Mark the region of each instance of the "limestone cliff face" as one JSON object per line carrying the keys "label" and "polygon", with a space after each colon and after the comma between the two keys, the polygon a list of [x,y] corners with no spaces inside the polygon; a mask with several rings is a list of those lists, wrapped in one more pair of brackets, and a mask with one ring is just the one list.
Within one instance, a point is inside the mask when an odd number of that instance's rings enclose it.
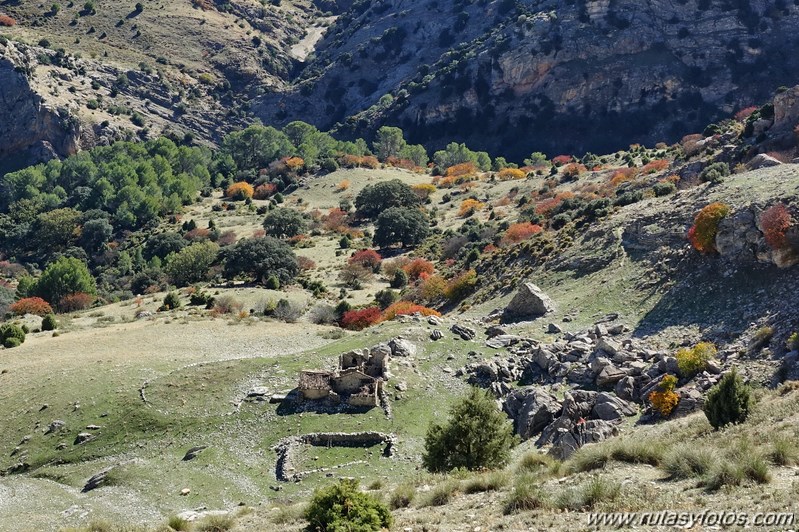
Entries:
{"label": "limestone cliff face", "polygon": [[77,151],[80,134],[80,123],[65,109],[56,109],[46,104],[40,95],[33,90],[26,73],[30,58],[21,50],[9,44],[3,49],[4,53],[0,57],[0,168],[13,169],[59,156],[71,155]]}
{"label": "limestone cliff face", "polygon": [[[607,152],[635,142],[672,141],[736,110],[765,101],[778,86],[799,83],[799,5],[775,0],[529,0],[515,5],[500,0],[456,8],[448,2],[401,1],[378,3],[382,8],[342,17],[347,29],[332,28],[320,47],[316,61],[307,67],[301,91],[265,96],[254,108],[267,121],[285,121],[305,117],[326,128],[338,122],[340,131],[359,136],[386,123],[403,127],[413,140],[438,147],[448,140],[464,140],[472,146],[519,159],[536,149],[555,153]],[[387,53],[383,41],[387,23],[404,35],[397,53]],[[468,20],[458,32],[458,20]]]}

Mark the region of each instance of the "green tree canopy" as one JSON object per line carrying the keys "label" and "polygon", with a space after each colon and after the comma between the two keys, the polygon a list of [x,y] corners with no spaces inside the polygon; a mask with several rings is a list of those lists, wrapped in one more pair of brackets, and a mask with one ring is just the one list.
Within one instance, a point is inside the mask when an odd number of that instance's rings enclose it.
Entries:
{"label": "green tree canopy", "polygon": [[199,242],[188,246],[176,253],[170,254],[167,258],[166,273],[174,284],[178,286],[186,286],[198,282],[208,280],[209,270],[218,257],[219,246],[212,242]]}
{"label": "green tree canopy", "polygon": [[391,157],[399,157],[402,151],[407,146],[403,136],[403,131],[397,127],[383,126],[377,132],[376,138],[373,144],[373,150],[376,155],[381,161],[385,161]]}
{"label": "green tree canopy", "polygon": [[506,416],[498,409],[494,400],[487,392],[473,387],[467,396],[455,404],[450,411],[450,416],[445,424],[432,424],[426,435],[423,463],[428,470],[437,472],[461,468],[471,470],[500,468],[507,464],[511,450],[518,442],[518,438],[513,435],[512,425]]}
{"label": "green tree canopy", "polygon": [[267,213],[263,223],[263,226],[267,234],[276,238],[290,238],[306,232],[306,221],[303,215],[294,209],[279,207]]}
{"label": "green tree canopy", "polygon": [[299,271],[296,255],[288,244],[271,237],[243,239],[225,251],[225,274],[229,279],[241,275],[251,276],[257,282],[262,282],[273,275],[279,280],[281,285],[291,282]]}
{"label": "green tree canopy", "polygon": [[358,215],[364,218],[375,219],[384,211],[393,207],[416,207],[420,202],[418,196],[414,193],[410,186],[398,179],[390,180],[368,185],[362,189],[356,197],[355,204]]}
{"label": "green tree canopy", "polygon": [[96,283],[85,263],[77,258],[69,257],[62,257],[49,264],[36,283],[32,292],[57,307],[65,296],[76,293],[96,294]]}
{"label": "green tree canopy", "polygon": [[384,248],[398,243],[404,247],[417,245],[423,241],[430,233],[429,221],[425,213],[416,208],[393,207],[384,211],[378,216],[374,238],[374,243]]}

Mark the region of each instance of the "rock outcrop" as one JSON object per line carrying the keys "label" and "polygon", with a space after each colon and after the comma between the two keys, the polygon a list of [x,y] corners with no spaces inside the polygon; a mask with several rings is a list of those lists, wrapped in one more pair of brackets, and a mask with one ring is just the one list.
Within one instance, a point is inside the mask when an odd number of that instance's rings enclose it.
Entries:
{"label": "rock outcrop", "polygon": [[77,151],[80,134],[80,124],[65,107],[56,108],[46,103],[43,99],[31,86],[29,64],[36,61],[31,50],[8,42],[5,46],[0,45],[0,118],[0,170],[20,168],[25,165],[43,161],[58,156],[70,155]]}
{"label": "rock outcrop", "polygon": [[527,319],[532,319],[543,316],[554,310],[554,304],[550,298],[536,285],[529,282],[524,282],[518,289],[516,294],[506,307],[503,314],[503,320],[509,321]]}

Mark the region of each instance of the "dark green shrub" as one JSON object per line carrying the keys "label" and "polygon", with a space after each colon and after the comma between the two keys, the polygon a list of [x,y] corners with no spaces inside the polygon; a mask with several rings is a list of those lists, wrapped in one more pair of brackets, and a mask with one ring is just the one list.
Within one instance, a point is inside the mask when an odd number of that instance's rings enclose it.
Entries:
{"label": "dark green shrub", "polygon": [[7,348],[11,348],[16,347],[24,343],[25,337],[25,332],[22,327],[14,324],[5,324],[0,327],[0,342]]}
{"label": "dark green shrub", "polygon": [[486,392],[473,387],[468,395],[450,409],[450,418],[444,425],[434,424],[429,428],[425,440],[425,451],[423,455],[423,463],[430,471],[446,471],[458,468],[464,468],[469,470],[499,468],[508,462],[511,450],[518,442],[518,438],[513,435],[512,427],[507,418],[496,406],[495,401]]}
{"label": "dark green shrub", "polygon": [[390,282],[390,287],[396,289],[400,289],[404,287],[408,284],[408,275],[405,271],[398,268]]}
{"label": "dark green shrub", "polygon": [[717,429],[732,423],[742,423],[748,416],[751,409],[752,400],[750,387],[744,383],[740,376],[734,370],[722,377],[718,384],[709,391],[703,408],[705,415],[712,426]]}
{"label": "dark green shrub", "polygon": [[280,286],[280,282],[278,278],[276,276],[272,275],[266,279],[266,280],[264,284],[265,288],[272,290],[279,290]]}
{"label": "dark green shrub", "polygon": [[724,178],[730,175],[729,164],[721,162],[717,162],[711,164],[701,171],[700,176],[699,176],[702,182],[709,182],[715,184],[722,182]]}
{"label": "dark green shrub", "polygon": [[399,299],[399,295],[394,291],[390,289],[385,289],[380,291],[375,294],[375,301],[377,302],[381,309],[385,309],[395,302]]}
{"label": "dark green shrub", "polygon": [[43,318],[41,327],[42,331],[51,331],[56,330],[58,326],[56,318],[53,314],[48,314]]}
{"label": "dark green shrub", "polygon": [[656,183],[653,187],[653,191],[656,197],[660,197],[669,195],[676,191],[676,185],[671,182],[664,182],[660,183]]}
{"label": "dark green shrub", "polygon": [[168,292],[164,299],[162,307],[159,309],[164,310],[168,310],[180,308],[181,304],[180,295],[176,292]]}
{"label": "dark green shrub", "polygon": [[316,490],[310,503],[305,512],[305,517],[309,522],[308,531],[328,532],[341,531],[354,532],[376,532],[391,526],[393,520],[390,512],[384,504],[374,497],[358,490],[358,481],[345,479],[337,484]]}
{"label": "dark green shrub", "polygon": [[190,305],[203,306],[210,308],[212,307],[215,299],[212,295],[206,292],[200,291],[196,291],[190,295]]}
{"label": "dark green shrub", "polygon": [[3,341],[3,346],[8,349],[9,349],[20,346],[19,345],[23,342],[18,339],[20,338],[13,337],[12,338],[8,338]]}

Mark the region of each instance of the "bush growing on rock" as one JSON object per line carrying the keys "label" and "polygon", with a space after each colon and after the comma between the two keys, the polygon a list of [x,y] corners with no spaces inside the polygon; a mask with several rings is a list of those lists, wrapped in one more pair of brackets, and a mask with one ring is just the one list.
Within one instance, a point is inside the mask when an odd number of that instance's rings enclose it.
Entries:
{"label": "bush growing on rock", "polygon": [[497,408],[494,400],[488,393],[477,388],[472,388],[468,395],[453,406],[450,411],[450,418],[443,424],[434,424],[430,426],[425,439],[425,450],[423,456],[423,464],[429,471],[447,471],[457,468],[472,470],[501,468],[508,463],[511,449],[518,443],[518,438],[514,436],[511,424],[503,413]]}
{"label": "bush growing on rock", "polygon": [[778,203],[763,211],[760,217],[760,224],[766,241],[771,248],[775,250],[785,249],[789,244],[786,234],[792,223],[792,217],[783,203]]}
{"label": "bush growing on rock", "polygon": [[709,204],[705,207],[696,215],[693,226],[689,229],[688,238],[695,249],[703,253],[711,253],[716,251],[715,244],[715,240],[719,224],[722,219],[729,215],[730,211],[729,206],[723,203],[718,202]]}
{"label": "bush growing on rock", "polygon": [[672,375],[666,375],[662,380],[656,389],[649,393],[648,398],[654,410],[664,418],[668,417],[679,402],[679,395],[674,390],[677,383],[677,378]]}
{"label": "bush growing on rock", "polygon": [[304,518],[309,521],[308,530],[323,532],[348,531],[357,532],[376,532],[391,527],[393,519],[389,510],[384,504],[374,497],[359,490],[357,480],[343,479],[339,483],[316,490],[305,512]]}
{"label": "bush growing on rock", "polygon": [[683,348],[677,351],[675,356],[677,360],[677,364],[681,375],[686,378],[691,378],[697,374],[705,370],[709,361],[715,357],[717,351],[714,345],[708,342],[701,342],[691,348]]}
{"label": "bush growing on rock", "polygon": [[723,376],[721,380],[708,392],[703,409],[706,416],[711,425],[717,429],[727,425],[740,423],[746,420],[750,412],[752,401],[750,387],[744,383],[741,377],[733,370]]}

